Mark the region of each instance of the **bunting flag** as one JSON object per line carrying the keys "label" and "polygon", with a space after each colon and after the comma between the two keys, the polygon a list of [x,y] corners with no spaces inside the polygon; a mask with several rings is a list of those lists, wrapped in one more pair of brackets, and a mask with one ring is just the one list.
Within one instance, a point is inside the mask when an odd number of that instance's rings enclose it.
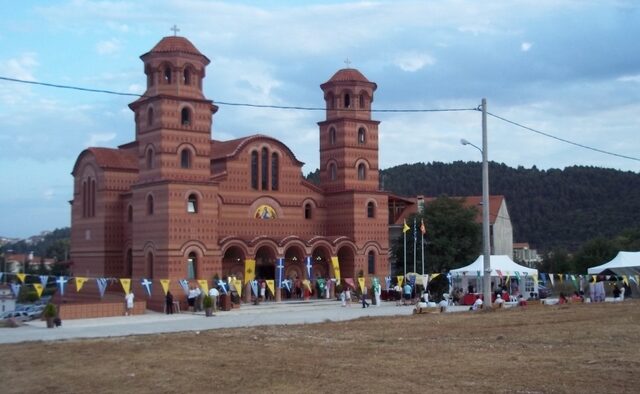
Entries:
{"label": "bunting flag", "polygon": [[19,283],[16,283],[12,282],[11,285],[11,289],[13,293],[15,298],[17,298],[19,294],[21,286]]}
{"label": "bunting flag", "polygon": [[413,287],[415,287],[416,275],[413,275],[409,276],[409,284]]}
{"label": "bunting flag", "polygon": [[518,280],[519,283],[520,280],[520,273],[517,271],[515,271],[515,275],[517,280]]}
{"label": "bunting flag", "polygon": [[89,278],[83,277],[75,277],[76,292],[79,292],[83,286],[84,284],[88,279]]}
{"label": "bunting flag", "polygon": [[557,274],[558,276],[559,281],[562,285],[563,281],[563,275],[561,274]]}
{"label": "bunting flag", "polygon": [[510,283],[511,277],[509,273],[510,272],[507,272],[506,279],[505,278],[505,283]]}
{"label": "bunting flag", "polygon": [[359,276],[358,281],[360,288],[361,292],[364,292],[365,283],[365,279],[364,277],[360,277]]}
{"label": "bunting flag", "polygon": [[497,270],[496,268],[496,273],[497,273],[499,278],[502,279],[503,275],[501,270]]}
{"label": "bunting flag", "polygon": [[573,284],[576,289],[579,289],[579,285],[577,279],[575,275],[570,275],[570,278]]}
{"label": "bunting flag", "polygon": [[452,276],[451,272],[448,272],[446,276],[447,276],[447,279],[450,286],[452,285]]}
{"label": "bunting flag", "polygon": [[311,291],[311,287],[310,283],[311,283],[308,279],[304,279],[302,282],[304,287],[305,286],[309,291],[310,293]]}
{"label": "bunting flag", "polygon": [[380,283],[377,277],[373,277],[372,280],[372,284],[375,292],[376,292],[380,291]]}
{"label": "bunting flag", "polygon": [[[47,275],[39,275],[40,283],[41,283],[43,287],[47,287],[46,286],[48,282],[49,276]],[[1,278],[2,277],[0,273],[0,280]]]}
{"label": "bunting flag", "polygon": [[334,271],[334,276],[338,283],[340,283],[339,282],[341,278],[339,263],[338,257],[334,256],[332,256],[331,259],[332,266]]}
{"label": "bunting flag", "polygon": [[355,290],[356,288],[355,283],[353,279],[354,278],[344,278],[346,284],[351,287],[351,288]]}
{"label": "bunting flag", "polygon": [[256,261],[253,259],[245,259],[245,269],[244,282],[245,284],[255,279],[255,267]]}
{"label": "bunting flag", "polygon": [[146,278],[143,278],[141,281],[141,285],[145,288],[148,295],[149,296],[151,296],[152,290],[152,281]]}
{"label": "bunting flag", "polygon": [[551,284],[552,288],[554,285],[554,275],[552,274],[547,275],[549,276],[549,280]]}
{"label": "bunting flag", "polygon": [[421,230],[422,235],[425,235],[426,233],[426,228],[424,223],[424,219],[421,219],[420,232]]}
{"label": "bunting flag", "polygon": [[205,279],[200,279],[196,281],[204,294],[208,294],[209,292],[208,281]]}
{"label": "bunting flag", "polygon": [[546,274],[544,273],[540,273],[540,279],[542,282],[542,284],[546,286]]}
{"label": "bunting flag", "polygon": [[282,288],[286,288],[289,293],[291,290],[291,281],[286,279],[281,282]]}
{"label": "bunting flag", "polygon": [[424,281],[422,282],[425,289],[427,288],[429,281],[429,276],[428,274],[424,274],[422,280]]}
{"label": "bunting flag", "polygon": [[217,284],[222,293],[226,295],[227,294],[228,294],[227,288],[227,284],[222,280],[218,280]]}
{"label": "bunting flag", "polygon": [[275,287],[274,280],[273,280],[269,279],[271,280],[266,280],[266,284],[268,288],[271,293],[271,294],[275,296]]}
{"label": "bunting flag", "polygon": [[69,281],[64,277],[66,276],[59,276],[56,282],[58,285],[60,292],[60,293],[63,297],[64,294],[64,292],[65,284]]}
{"label": "bunting flag", "polygon": [[23,285],[25,280],[26,274],[22,273],[21,273],[17,273],[16,276],[20,281]]}
{"label": "bunting flag", "polygon": [[439,273],[433,273],[435,274],[431,274],[431,278],[430,279],[431,281],[438,277],[441,274]]}
{"label": "bunting flag", "polygon": [[640,275],[636,275],[632,277],[636,278],[635,279],[636,285],[639,285],[640,283]]}
{"label": "bunting flag", "polygon": [[2,272],[0,272],[0,281],[2,281],[2,278],[4,273]]}
{"label": "bunting flag", "polygon": [[320,289],[323,290],[325,287],[326,286],[325,281],[323,278],[318,278],[317,280],[317,284]]}
{"label": "bunting flag", "polygon": [[166,296],[169,290],[170,279],[160,279],[160,282],[164,292],[165,297]]}
{"label": "bunting flag", "polygon": [[242,281],[238,279],[233,279],[233,285],[236,290],[236,291],[241,298],[242,295]]}
{"label": "bunting flag", "polygon": [[131,279],[129,278],[120,278],[120,282],[125,293],[127,295],[130,293],[131,289]]}
{"label": "bunting flag", "polygon": [[313,273],[312,262],[312,258],[311,256],[307,256],[306,259],[306,264],[305,264],[307,272],[307,277],[309,280],[313,280]]}
{"label": "bunting flag", "polygon": [[180,279],[179,282],[180,285],[184,292],[186,296],[187,295],[189,294],[189,284],[188,280],[184,279]]}
{"label": "bunting flag", "polygon": [[623,283],[628,286],[629,286],[629,282],[627,276],[628,275],[624,275],[622,276],[623,280]]}
{"label": "bunting flag", "polygon": [[533,276],[533,280],[534,284],[537,284],[538,282],[538,275],[535,273],[533,273],[532,276]]}
{"label": "bunting flag", "polygon": [[258,281],[256,280],[251,280],[250,284],[251,286],[252,291],[255,296],[258,297]]}
{"label": "bunting flag", "polygon": [[39,298],[41,297],[44,289],[43,285],[39,283],[34,283],[33,285]]}
{"label": "bunting flag", "polygon": [[407,225],[406,220],[407,219],[404,219],[403,230],[402,229],[404,235],[406,235],[406,232],[410,230],[410,227]]}
{"label": "bunting flag", "polygon": [[391,276],[385,276],[385,281],[386,289],[389,290],[390,290],[391,282]]}
{"label": "bunting flag", "polygon": [[595,283],[597,282],[597,275],[592,275],[592,279],[591,281]]}
{"label": "bunting flag", "polygon": [[402,286],[403,281],[404,277],[403,275],[398,275],[397,278],[397,282],[398,286]]}
{"label": "bunting flag", "polygon": [[279,258],[277,259],[276,272],[276,283],[275,283],[277,288],[282,288],[283,277],[284,273],[284,258]]}
{"label": "bunting flag", "polygon": [[105,278],[97,278],[96,280],[101,298],[104,297],[105,292],[107,285],[107,279]]}

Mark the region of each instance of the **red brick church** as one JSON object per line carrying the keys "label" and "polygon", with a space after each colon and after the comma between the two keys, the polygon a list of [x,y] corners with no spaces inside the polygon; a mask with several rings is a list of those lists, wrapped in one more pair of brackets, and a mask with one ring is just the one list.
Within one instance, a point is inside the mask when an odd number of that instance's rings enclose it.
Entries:
{"label": "red brick church", "polygon": [[[219,108],[202,91],[205,68],[211,61],[184,37],[165,37],[142,57],[147,85],[144,95],[129,105],[135,118],[135,140],[115,148],[92,147],[81,152],[73,168],[74,184],[72,211],[71,255],[75,275],[132,278],[133,290],[144,298],[140,279],[170,279],[174,294],[182,294],[177,280],[212,279],[216,274],[223,279],[229,275],[244,276],[244,260],[254,259],[256,278],[274,279],[277,259],[284,259],[285,278],[306,278],[305,260],[311,256],[315,277],[334,277],[331,257],[338,257],[341,277],[352,278],[359,274],[384,276],[389,274],[388,194],[379,190],[378,121],[371,119],[371,107],[376,84],[367,80],[357,69],[340,69],[321,87],[326,106],[326,118],[319,123],[320,184],[315,186],[302,176],[302,163],[284,143],[266,135],[257,134],[227,141],[212,139],[212,121]],[[155,284],[149,306],[159,308],[164,293],[160,285]]]}

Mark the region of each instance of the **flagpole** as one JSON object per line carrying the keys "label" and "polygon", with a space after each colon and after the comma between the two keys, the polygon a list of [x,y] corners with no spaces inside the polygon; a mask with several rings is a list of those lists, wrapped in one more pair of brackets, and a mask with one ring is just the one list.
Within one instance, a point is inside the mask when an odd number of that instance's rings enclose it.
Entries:
{"label": "flagpole", "polygon": [[417,230],[416,217],[414,217],[414,226],[413,230],[414,238],[414,251],[413,255],[414,259],[414,268],[413,272],[416,273],[417,271],[416,265],[417,255]]}
{"label": "flagpole", "polygon": [[424,253],[424,232],[421,231],[422,235],[421,245],[422,255],[422,273],[424,276],[424,262],[425,258]]}
{"label": "flagpole", "polygon": [[[406,278],[406,259],[407,261],[406,252],[406,230],[405,232],[403,227],[404,245],[404,265],[403,274]],[[406,223],[405,221],[405,225],[406,227]]]}

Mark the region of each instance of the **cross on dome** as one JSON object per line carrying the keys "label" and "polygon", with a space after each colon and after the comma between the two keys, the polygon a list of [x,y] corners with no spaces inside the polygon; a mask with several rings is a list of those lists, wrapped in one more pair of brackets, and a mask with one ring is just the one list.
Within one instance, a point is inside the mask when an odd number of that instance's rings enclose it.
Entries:
{"label": "cross on dome", "polygon": [[346,66],[346,68],[350,68],[351,60],[350,62],[349,58],[346,58],[344,61],[344,62]]}
{"label": "cross on dome", "polygon": [[177,36],[177,32],[178,32],[181,30],[174,24],[172,28],[170,30],[174,32],[174,36]]}

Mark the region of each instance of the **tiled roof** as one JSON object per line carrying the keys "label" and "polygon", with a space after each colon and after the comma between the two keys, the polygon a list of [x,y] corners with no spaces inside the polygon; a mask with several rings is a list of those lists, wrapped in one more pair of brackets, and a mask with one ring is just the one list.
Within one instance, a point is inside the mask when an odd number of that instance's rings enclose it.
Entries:
{"label": "tiled roof", "polygon": [[134,153],[129,152],[118,149],[106,148],[97,148],[88,148],[87,151],[92,153],[96,159],[96,163],[102,168],[120,169],[127,170],[138,170],[138,159]]}
{"label": "tiled roof", "polygon": [[195,46],[187,39],[183,37],[175,36],[168,36],[161,39],[148,53],[163,53],[178,52],[192,54],[196,55],[203,56]]}
{"label": "tiled roof", "polygon": [[262,139],[263,140],[269,140],[280,145],[287,151],[294,161],[301,165],[305,164],[298,160],[290,149],[280,141],[270,136],[260,134],[256,134],[238,139],[226,141],[221,141],[211,140],[211,158],[215,160],[218,159],[223,159],[232,157],[242,150],[245,146],[253,141]]}
{"label": "tiled roof", "polygon": [[[495,223],[497,217],[504,198],[502,195],[489,195],[489,220],[491,224]],[[482,196],[477,196],[455,197],[456,196],[450,198],[462,199],[464,200],[464,204],[469,207],[476,207],[478,212],[476,219],[477,222],[482,222]],[[401,225],[404,219],[417,212],[418,208],[417,204],[418,200],[417,198],[409,198],[413,201],[413,205],[407,205],[406,209],[402,213],[395,222],[396,225]],[[426,206],[437,198],[436,197],[424,197],[424,202]]]}
{"label": "tiled roof", "polygon": [[361,72],[356,69],[350,68],[345,68],[347,69],[342,69],[338,71],[330,78],[328,82],[366,82],[371,83],[367,79]]}

